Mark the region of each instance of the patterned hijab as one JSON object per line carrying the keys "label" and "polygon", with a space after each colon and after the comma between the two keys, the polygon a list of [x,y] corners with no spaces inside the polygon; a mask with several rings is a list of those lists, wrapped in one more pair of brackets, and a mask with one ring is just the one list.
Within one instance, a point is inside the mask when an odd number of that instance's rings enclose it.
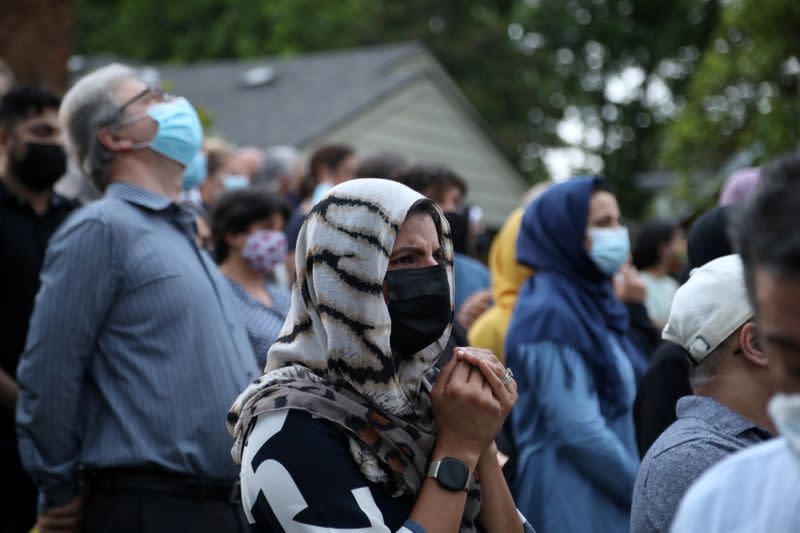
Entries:
{"label": "patterned hijab", "polygon": [[613,293],[610,277],[599,270],[584,249],[584,244],[591,197],[597,183],[603,180],[598,177],[577,177],[553,186],[526,208],[517,239],[517,258],[520,263],[536,270],[536,275],[528,279],[521,289],[506,339],[506,356],[511,360],[520,345],[547,341],[572,348],[580,355],[590,370],[599,397],[602,414],[610,420],[629,409],[624,392],[624,383],[608,340],[612,334],[628,356],[638,380],[646,367],[646,358],[629,337],[629,318],[627,310]]}
{"label": "patterned hijab", "polygon": [[[397,234],[413,204],[429,201],[406,186],[388,180],[356,179],[336,186],[313,208],[299,234],[296,250],[297,279],[292,292],[292,305],[280,336],[268,354],[265,373],[239,396],[228,415],[228,427],[234,437],[233,458],[239,464],[249,425],[257,415],[287,409],[298,409],[337,425],[348,437],[353,458],[369,481],[384,484],[395,495],[416,495],[425,477],[427,464],[435,442],[436,432],[429,393],[436,375],[434,367],[450,336],[449,325],[437,341],[408,358],[393,354],[390,345],[391,321],[383,295],[383,282]],[[437,206],[439,232],[453,301],[452,248],[448,224]],[[462,530],[470,531],[480,505],[475,496],[468,503]]]}

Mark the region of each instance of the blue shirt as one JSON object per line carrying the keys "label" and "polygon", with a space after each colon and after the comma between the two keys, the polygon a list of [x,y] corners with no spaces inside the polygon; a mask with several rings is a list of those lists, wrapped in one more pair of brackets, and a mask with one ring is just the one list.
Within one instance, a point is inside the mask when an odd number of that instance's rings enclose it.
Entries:
{"label": "blue shirt", "polygon": [[225,429],[226,412],[239,393],[258,375],[254,356],[228,283],[210,258],[194,244],[193,216],[157,193],[131,185],[111,184],[104,199],[84,207],[67,220],[49,242],[25,351],[18,369],[19,393],[17,425],[22,463],[40,490],[40,510],[67,502],[77,494],[76,467],[103,468],[113,467],[156,468],[215,479],[235,479],[237,469],[230,456],[230,438]]}
{"label": "blue shirt", "polygon": [[248,293],[245,289],[229,278],[227,278],[237,299],[244,322],[259,368],[263,369],[265,367],[268,351],[277,338],[284,323],[291,304],[291,295],[288,290],[271,283],[267,284],[266,289],[272,300],[272,306],[268,307]]}
{"label": "blue shirt", "polygon": [[519,455],[514,489],[515,500],[520,510],[537,530],[542,532],[581,533],[592,531],[611,533],[628,531],[630,499],[639,462],[631,411],[635,390],[635,377],[627,356],[613,336],[609,335],[608,341],[623,382],[624,404],[629,408],[609,421],[603,417],[591,374],[583,358],[571,348],[548,342],[521,345],[509,353],[507,363],[513,371],[518,384],[519,399],[511,415],[513,434]]}
{"label": "blue shirt", "polygon": [[785,438],[778,438],[732,455],[708,471],[688,492],[681,504],[672,527],[672,533],[726,533],[795,532],[800,530],[800,451],[791,449]]}
{"label": "blue shirt", "polygon": [[454,260],[455,307],[457,311],[465,301],[476,292],[490,287],[490,274],[488,268],[480,262],[466,254],[454,253]]}
{"label": "blue shirt", "polygon": [[643,459],[634,489],[631,522],[631,533],[668,531],[681,499],[689,488],[705,471],[731,454],[771,438],[769,433],[714,399],[706,396],[686,396],[678,401],[676,410],[678,418],[655,442]]}

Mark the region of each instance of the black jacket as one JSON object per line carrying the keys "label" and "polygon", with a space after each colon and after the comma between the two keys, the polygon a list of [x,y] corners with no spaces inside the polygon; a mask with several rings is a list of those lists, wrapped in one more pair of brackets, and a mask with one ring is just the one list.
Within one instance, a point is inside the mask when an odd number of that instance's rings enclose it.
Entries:
{"label": "black jacket", "polygon": [[669,425],[677,419],[675,410],[677,400],[682,397],[693,394],[689,381],[690,362],[686,351],[680,346],[674,343],[665,341],[655,351],[650,366],[640,381],[634,403],[633,412],[638,448],[642,458],[653,443]]}

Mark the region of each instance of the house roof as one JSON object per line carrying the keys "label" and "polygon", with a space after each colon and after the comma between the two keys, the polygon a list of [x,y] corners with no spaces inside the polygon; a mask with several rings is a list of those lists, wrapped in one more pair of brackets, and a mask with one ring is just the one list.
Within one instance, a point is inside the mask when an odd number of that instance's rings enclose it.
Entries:
{"label": "house roof", "polygon": [[[162,66],[158,68],[163,83],[187,98],[212,116],[212,130],[239,145],[268,146],[278,144],[304,145],[390,93],[399,89],[425,73],[422,68],[406,69],[397,67],[405,60],[427,52],[419,43],[404,43],[336,52],[306,55],[285,59],[264,58],[251,60],[202,62],[183,66]],[[253,81],[252,87],[244,81],[248,75]]]}

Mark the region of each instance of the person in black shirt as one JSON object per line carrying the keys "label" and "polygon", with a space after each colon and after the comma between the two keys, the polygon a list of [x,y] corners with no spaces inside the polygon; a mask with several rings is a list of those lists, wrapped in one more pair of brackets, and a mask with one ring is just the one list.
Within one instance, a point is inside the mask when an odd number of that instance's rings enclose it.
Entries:
{"label": "person in black shirt", "polygon": [[[680,345],[664,340],[655,351],[649,367],[640,381],[633,407],[638,449],[642,458],[665,429],[677,420],[676,405],[679,398],[693,394],[689,380],[690,366],[689,353]],[[695,223],[688,235],[688,262],[689,270],[700,267],[712,260],[733,253],[728,234],[728,221],[735,206],[727,206],[714,208],[700,217]]]}
{"label": "person in black shirt", "polygon": [[0,262],[0,278],[4,285],[3,296],[0,300],[0,480],[0,531],[29,531],[36,518],[36,490],[22,469],[17,449],[14,422],[17,388],[15,377],[17,364],[23,350],[48,240],[57,228],[76,206],[73,202],[53,192],[53,185],[66,172],[66,161],[57,116],[60,100],[55,94],[36,86],[18,86],[0,98],[0,248],[3,258]]}

